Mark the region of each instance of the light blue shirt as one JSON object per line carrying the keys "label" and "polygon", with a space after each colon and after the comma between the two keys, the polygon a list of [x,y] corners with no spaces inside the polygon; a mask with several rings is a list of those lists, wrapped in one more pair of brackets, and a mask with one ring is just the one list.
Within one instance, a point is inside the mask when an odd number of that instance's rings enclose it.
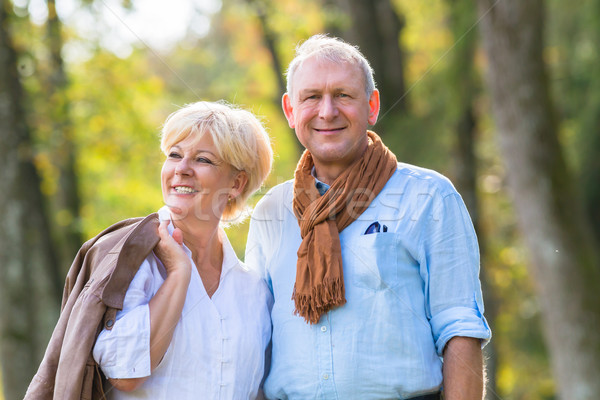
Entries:
{"label": "light blue shirt", "polygon": [[[397,170],[365,212],[340,233],[344,273],[346,304],[323,315],[317,324],[311,325],[293,314],[294,304],[291,299],[296,275],[297,250],[301,242],[300,229],[292,208],[293,182],[289,181],[275,187],[259,202],[252,217],[246,251],[246,264],[260,272],[273,292],[275,302],[272,310],[273,342],[271,369],[265,384],[265,394],[271,399],[400,399],[440,390],[442,382],[442,352],[447,342],[454,336],[481,338],[483,346],[492,335],[485,319],[479,276],[479,258],[478,245],[471,221],[461,197],[447,179],[436,172],[400,163]],[[388,231],[364,235],[366,229],[376,220]]]}

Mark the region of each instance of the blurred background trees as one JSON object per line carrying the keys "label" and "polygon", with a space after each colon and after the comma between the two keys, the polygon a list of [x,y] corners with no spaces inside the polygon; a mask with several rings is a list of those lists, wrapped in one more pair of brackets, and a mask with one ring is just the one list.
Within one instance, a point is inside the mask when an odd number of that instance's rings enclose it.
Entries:
{"label": "blurred background trees", "polygon": [[531,256],[531,270],[538,289],[543,325],[550,351],[553,369],[562,398],[593,399],[600,391],[600,365],[598,358],[600,347],[600,335],[590,333],[600,331],[600,304],[597,300],[597,291],[600,280],[600,257],[589,219],[585,215],[571,169],[567,163],[558,136],[561,119],[555,112],[543,59],[544,4],[542,0],[526,2],[509,0],[496,4],[488,0],[479,0],[483,43],[489,66],[487,78],[491,96],[492,112],[496,121],[500,147],[506,164],[508,188],[513,198],[518,220]]}
{"label": "blurred background trees", "polygon": [[[158,133],[167,114],[192,101],[222,99],[245,106],[265,118],[277,155],[266,189],[291,177],[301,149],[279,107],[284,85],[283,74],[297,43],[313,34],[327,32],[359,45],[374,67],[382,99],[381,117],[375,128],[400,160],[439,170],[453,180],[471,212],[480,240],[486,313],[495,335],[486,352],[489,378],[488,399],[594,399],[597,391],[599,303],[592,294],[600,288],[597,252],[600,225],[600,77],[597,72],[600,61],[600,0],[587,0],[569,4],[560,1],[376,0],[182,0],[170,2],[131,0],[0,0],[0,209],[5,223],[0,238],[0,357],[3,393],[6,399],[20,398],[36,369],[57,318],[62,284],[71,260],[82,242],[122,218],[145,215],[161,207],[159,175],[163,157],[159,150]],[[243,257],[248,222],[227,228],[235,249]],[[578,364],[591,374],[578,373]]]}

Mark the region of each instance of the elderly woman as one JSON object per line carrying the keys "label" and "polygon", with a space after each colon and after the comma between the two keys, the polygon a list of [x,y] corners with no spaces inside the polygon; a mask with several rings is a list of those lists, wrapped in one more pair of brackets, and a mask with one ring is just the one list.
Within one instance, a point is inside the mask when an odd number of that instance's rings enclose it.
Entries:
{"label": "elderly woman", "polygon": [[[271,294],[262,280],[248,271],[239,260],[220,225],[242,213],[248,197],[260,187],[270,170],[272,155],[269,138],[259,121],[249,112],[219,103],[199,102],[180,109],[168,117],[163,129],[161,147],[166,156],[160,177],[165,206],[158,211],[159,226],[148,221],[156,221],[156,214],[143,220],[125,221],[108,229],[82,247],[67,278],[62,313],[43,362],[26,395],[32,398],[44,398],[41,386],[52,384],[54,398],[89,398],[84,392],[113,399],[247,399],[257,397],[264,373],[265,353],[271,334],[269,309],[272,303]],[[97,365],[109,381],[101,386],[87,375],[99,376]],[[65,353],[78,346],[84,347],[79,352],[91,352],[91,357]],[[91,315],[98,315],[99,324],[89,328],[82,320],[91,319]],[[87,367],[82,371],[73,358],[86,361]],[[90,293],[96,294],[95,303],[83,300]],[[71,395],[80,390],[80,397]]]}

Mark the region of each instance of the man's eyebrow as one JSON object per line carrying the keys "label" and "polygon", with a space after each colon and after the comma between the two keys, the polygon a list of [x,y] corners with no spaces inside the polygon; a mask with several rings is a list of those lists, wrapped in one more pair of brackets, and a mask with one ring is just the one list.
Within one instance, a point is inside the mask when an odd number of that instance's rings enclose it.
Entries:
{"label": "man's eyebrow", "polygon": [[302,95],[317,93],[321,92],[320,91],[319,89],[313,88],[314,89],[308,88],[310,89],[304,89],[299,91],[299,94]]}
{"label": "man's eyebrow", "polygon": [[[303,89],[299,91],[300,96],[301,95],[305,95],[310,94],[321,93],[322,91],[321,89],[313,88],[309,88],[307,89]],[[352,90],[351,88],[347,87],[337,87],[332,89],[333,94],[334,93],[347,92],[351,92]]]}

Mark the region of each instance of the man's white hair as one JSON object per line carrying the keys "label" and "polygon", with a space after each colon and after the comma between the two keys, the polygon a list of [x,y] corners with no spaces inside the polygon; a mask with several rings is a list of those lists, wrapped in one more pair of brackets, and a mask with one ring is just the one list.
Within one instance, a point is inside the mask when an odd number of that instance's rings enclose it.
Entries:
{"label": "man's white hair", "polygon": [[376,88],[373,76],[374,72],[369,63],[357,46],[353,46],[338,38],[333,38],[323,34],[318,34],[311,37],[296,47],[296,55],[289,65],[286,73],[287,83],[287,92],[290,97],[293,97],[293,81],[295,73],[305,60],[316,57],[320,60],[325,60],[337,63],[348,63],[359,66],[364,75],[365,89],[368,99]]}

